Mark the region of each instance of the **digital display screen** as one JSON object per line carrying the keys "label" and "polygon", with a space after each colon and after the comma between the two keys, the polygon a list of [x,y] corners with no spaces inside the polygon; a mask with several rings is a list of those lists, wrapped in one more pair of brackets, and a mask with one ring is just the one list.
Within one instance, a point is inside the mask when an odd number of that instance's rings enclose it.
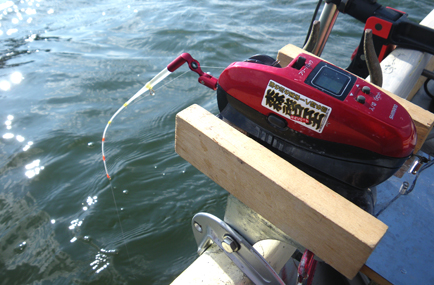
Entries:
{"label": "digital display screen", "polygon": [[332,69],[324,65],[317,74],[312,81],[312,84],[316,86],[326,90],[336,95],[337,96],[341,96],[344,90],[352,78],[345,74]]}

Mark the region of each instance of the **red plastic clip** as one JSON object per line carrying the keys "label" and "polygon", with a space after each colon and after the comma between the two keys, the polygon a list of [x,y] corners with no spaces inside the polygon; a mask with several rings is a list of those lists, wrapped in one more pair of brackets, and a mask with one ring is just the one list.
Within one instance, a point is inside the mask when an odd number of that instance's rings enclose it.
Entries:
{"label": "red plastic clip", "polygon": [[317,263],[317,260],[314,259],[314,254],[310,251],[306,249],[300,261],[298,268],[297,284],[302,284],[311,285],[313,280],[314,275]]}
{"label": "red plastic clip", "polygon": [[185,63],[187,62],[190,69],[199,75],[199,80],[198,78],[199,83],[204,85],[216,91],[218,79],[209,74],[203,72],[200,67],[200,63],[196,60],[189,54],[187,53],[183,53],[170,63],[167,67],[168,71],[173,72]]}

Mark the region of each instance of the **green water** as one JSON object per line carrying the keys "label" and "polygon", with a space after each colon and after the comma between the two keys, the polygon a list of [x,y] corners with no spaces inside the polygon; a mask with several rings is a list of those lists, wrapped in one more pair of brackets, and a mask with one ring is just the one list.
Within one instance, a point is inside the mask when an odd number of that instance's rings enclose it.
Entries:
{"label": "green water", "polygon": [[[117,117],[107,133],[106,152],[108,169],[113,178],[111,186],[105,175],[101,155],[101,138],[104,127],[114,112],[147,82],[182,52],[188,52],[201,63],[203,70],[217,76],[231,62],[245,59],[259,53],[274,56],[281,47],[288,43],[302,46],[316,1],[115,1],[39,1],[25,0],[0,2],[0,103],[0,164],[0,284],[168,284],[197,257],[190,221],[195,213],[203,211],[223,217],[227,193],[176,154],[174,150],[175,114],[195,102],[216,115],[218,110],[214,92],[197,83],[197,75],[183,67],[157,86],[155,96],[146,96],[137,100]],[[358,44],[363,25],[345,15],[341,15],[322,56],[344,68],[349,62],[351,53]],[[434,7],[431,0],[413,1],[395,1],[381,1],[381,3],[408,12],[411,19],[418,22]]]}

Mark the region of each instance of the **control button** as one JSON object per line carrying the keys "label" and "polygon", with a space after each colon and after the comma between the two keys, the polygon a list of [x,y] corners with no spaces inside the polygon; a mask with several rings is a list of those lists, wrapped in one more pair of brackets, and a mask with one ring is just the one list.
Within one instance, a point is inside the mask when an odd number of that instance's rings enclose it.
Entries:
{"label": "control button", "polygon": [[305,57],[299,56],[293,66],[293,68],[297,69],[298,70],[299,70],[305,65],[306,59]]}
{"label": "control button", "polygon": [[370,94],[370,88],[367,86],[363,86],[362,88],[362,92],[366,94]]}
{"label": "control button", "polygon": [[276,115],[272,114],[271,113],[268,117],[268,122],[272,125],[276,127],[283,128],[287,127],[286,126],[286,121],[282,118]]}
{"label": "control button", "polygon": [[366,100],[364,96],[360,95],[358,95],[356,99],[356,101],[362,104],[364,104]]}

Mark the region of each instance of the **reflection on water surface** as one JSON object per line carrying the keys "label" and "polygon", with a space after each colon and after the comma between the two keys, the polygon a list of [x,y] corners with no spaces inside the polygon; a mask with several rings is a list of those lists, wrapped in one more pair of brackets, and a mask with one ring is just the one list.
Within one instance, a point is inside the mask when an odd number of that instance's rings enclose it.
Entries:
{"label": "reflection on water surface", "polygon": [[[188,73],[178,78],[187,67],[162,84],[155,95],[138,100],[122,113],[111,131],[107,151],[110,158],[109,172],[114,174],[113,193],[120,212],[116,211],[110,186],[105,176],[101,156],[101,135],[106,123],[118,108],[172,60],[183,52],[187,52],[200,61],[204,71],[213,71],[215,77],[233,61],[243,60],[257,53],[273,56],[284,44],[291,43],[300,46],[303,42],[316,1],[137,1],[16,0],[0,2],[0,101],[0,212],[0,280],[6,284],[31,284],[36,283],[59,284],[168,284],[196,258],[196,247],[190,223],[194,214],[202,210],[222,217],[227,193],[174,152],[175,114],[196,102],[216,115],[218,111],[215,93],[198,84],[196,75]],[[339,15],[333,42],[324,51],[326,59],[343,66],[359,42],[362,25]],[[382,1],[386,4],[421,18],[432,4],[430,0],[420,0],[416,6],[410,1]]]}

